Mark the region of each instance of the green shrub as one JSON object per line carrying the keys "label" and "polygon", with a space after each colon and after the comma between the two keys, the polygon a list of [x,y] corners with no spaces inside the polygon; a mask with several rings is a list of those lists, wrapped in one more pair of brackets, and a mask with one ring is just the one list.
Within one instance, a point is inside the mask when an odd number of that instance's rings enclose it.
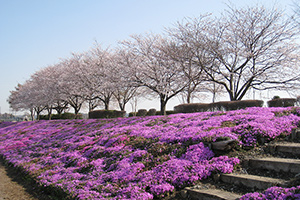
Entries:
{"label": "green shrub", "polygon": [[137,112],[130,112],[129,115],[129,117],[132,117],[137,115]]}
{"label": "green shrub", "polygon": [[166,116],[167,115],[175,114],[175,111],[171,110],[167,110],[166,112]]}
{"label": "green shrub", "polygon": [[149,109],[148,113],[147,111],[147,116],[152,116],[156,115],[156,111],[157,113],[156,109],[152,108],[154,109]]}
{"label": "green shrub", "polygon": [[174,107],[174,112],[177,113],[190,113],[197,112],[216,111],[225,111],[243,109],[249,107],[262,107],[264,102],[260,100],[242,100],[240,101],[224,101],[213,103],[205,104],[207,103],[197,103],[185,104],[181,104],[177,106]]}
{"label": "green shrub", "polygon": [[146,116],[147,114],[147,110],[145,109],[139,109],[136,115],[137,116]]}
{"label": "green shrub", "polygon": [[273,97],[272,100],[276,99],[280,99],[280,96],[277,95]]}
{"label": "green shrub", "polygon": [[[162,115],[160,111],[156,111],[156,109],[151,109],[148,111],[145,109],[141,109],[137,111],[140,111],[138,112],[131,112],[129,113],[129,117],[138,116],[147,116]],[[166,115],[175,114],[175,111],[171,110],[167,110],[166,113]]]}
{"label": "green shrub", "polygon": [[[51,114],[51,120],[66,119],[82,119],[82,114],[77,114],[77,118],[76,115],[73,113],[64,113],[60,114]],[[40,120],[48,120],[48,115],[40,115]]]}
{"label": "green shrub", "polygon": [[[167,110],[166,113],[166,115],[174,114],[177,113],[173,110]],[[161,113],[161,111],[156,111],[156,114],[154,115],[163,115],[165,114]]]}
{"label": "green shrub", "polygon": [[294,106],[297,100],[298,99],[292,98],[280,98],[276,99],[276,97],[274,100],[274,97],[271,101],[270,99],[267,103],[269,108],[270,107],[287,107]]}
{"label": "green shrub", "polygon": [[264,102],[260,100],[241,100],[239,101],[231,101],[223,102],[219,102],[222,108],[226,111],[232,110],[236,110],[243,109],[249,107],[262,107]]}
{"label": "green shrub", "polygon": [[230,101],[221,101],[219,102],[211,103],[210,106],[209,105],[211,111],[225,111],[230,110]]}
{"label": "green shrub", "polygon": [[77,116],[73,113],[65,113],[61,114],[58,118],[59,119],[82,119],[82,114],[77,114]]}
{"label": "green shrub", "polygon": [[89,117],[89,119],[106,118],[112,118],[125,117],[126,111],[109,110],[93,110],[95,111],[90,111],[88,115]]}
{"label": "green shrub", "polygon": [[39,118],[41,120],[48,120],[48,115],[40,115]]}
{"label": "green shrub", "polygon": [[177,113],[186,113],[201,112],[208,111],[210,104],[198,103],[192,103],[188,104],[181,104],[174,107],[174,112]]}

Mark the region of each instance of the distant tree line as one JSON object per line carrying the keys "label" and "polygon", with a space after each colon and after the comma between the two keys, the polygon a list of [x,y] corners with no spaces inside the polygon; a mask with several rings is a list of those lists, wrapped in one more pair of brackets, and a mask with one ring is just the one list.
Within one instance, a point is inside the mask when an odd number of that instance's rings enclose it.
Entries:
{"label": "distant tree line", "polygon": [[258,90],[277,89],[294,89],[298,86],[299,74],[299,45],[296,41],[299,31],[292,18],[286,16],[282,10],[274,8],[270,9],[258,5],[253,7],[237,8],[230,6],[219,18],[211,15],[202,15],[196,18],[186,18],[165,30],[162,34],[153,34],[133,35],[127,40],[119,42],[118,47],[104,49],[97,44],[87,52],[75,53],[56,64],[43,68],[32,75],[25,83],[17,85],[10,95],[8,99],[11,108],[16,111],[27,110],[38,116],[43,111],[47,111],[50,116],[54,109],[59,114],[71,106],[77,115],[82,107],[87,105],[90,111],[98,107],[108,110],[112,102],[116,102],[122,112],[129,100],[151,95],[160,100],[160,112],[165,114],[167,102],[176,96],[181,95],[185,99],[184,103],[189,103],[201,93],[210,93],[214,101],[217,94],[223,93],[228,94],[230,101],[242,100],[250,89]]}

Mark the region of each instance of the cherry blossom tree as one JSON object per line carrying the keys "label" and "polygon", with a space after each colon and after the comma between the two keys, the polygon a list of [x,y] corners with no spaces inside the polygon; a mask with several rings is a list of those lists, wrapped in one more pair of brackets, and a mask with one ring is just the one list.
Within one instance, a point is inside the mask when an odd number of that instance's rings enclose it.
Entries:
{"label": "cherry blossom tree", "polygon": [[112,99],[115,86],[113,78],[114,69],[111,52],[109,49],[104,49],[99,45],[97,45],[89,51],[86,55],[84,62],[88,73],[85,80],[86,84],[86,88],[89,93],[88,97],[89,101],[96,101],[100,100],[104,105],[105,110],[109,110],[109,106]]}
{"label": "cherry blossom tree", "polygon": [[135,56],[131,54],[131,52],[124,48],[117,48],[114,53],[113,55],[113,59],[112,60],[114,64],[113,73],[111,73],[111,78],[114,82],[114,90],[113,95],[116,100],[118,103],[120,110],[124,111],[125,109],[126,104],[134,97],[136,97],[140,95],[139,85],[133,81],[130,77],[132,76],[131,71],[132,73],[132,69],[134,69],[136,65],[136,61],[138,61]]}
{"label": "cherry blossom tree", "polygon": [[48,118],[51,119],[52,110],[55,109],[59,115],[60,114],[66,109],[66,108],[68,104],[65,99],[65,97],[60,91],[58,82],[62,80],[59,79],[61,71],[59,71],[59,66],[53,65],[54,66],[50,66],[43,68],[35,73],[31,76],[31,80],[34,81],[37,86],[38,84],[38,88],[34,89],[39,93],[38,98],[39,96],[39,101],[43,105],[44,105],[48,113]]}
{"label": "cherry blossom tree", "polygon": [[11,91],[11,95],[9,96],[8,101],[12,109],[17,111],[26,110],[30,110],[33,120],[33,115],[36,114],[38,119],[41,112],[47,109],[49,120],[51,116],[52,109],[55,109],[61,112],[66,108],[65,98],[58,92],[60,91],[59,86],[60,79],[58,77],[61,72],[62,71],[58,71],[58,66],[54,65],[55,66],[50,66],[43,68],[31,75],[30,79],[27,80],[24,84],[20,84],[16,87],[15,91]]}
{"label": "cherry blossom tree", "polygon": [[29,79],[23,84],[18,84],[15,91],[11,91],[11,93],[8,99],[10,106],[13,110],[18,111],[29,110],[31,113],[32,120],[34,119],[34,115],[36,112],[37,118],[39,121],[39,116],[42,111],[46,108],[44,104],[43,103],[43,99],[41,99],[41,96],[39,88],[35,81],[31,79]]}
{"label": "cherry blossom tree", "polygon": [[220,18],[209,18],[209,26],[202,24],[207,22],[197,18],[184,23],[180,23],[177,27],[179,33],[187,38],[187,44],[195,48],[199,47],[205,58],[211,59],[210,65],[203,64],[201,59],[195,60],[208,77],[208,80],[222,86],[229,96],[230,100],[241,100],[250,89],[260,90],[264,90],[272,88],[286,88],[293,85],[299,79],[297,65],[298,61],[299,49],[296,40],[298,32],[293,25],[292,21],[284,15],[282,11],[275,9],[268,9],[262,6],[252,6],[254,7],[238,8],[230,7]]}
{"label": "cherry blossom tree", "polygon": [[241,100],[250,88],[261,90],[273,88],[287,87],[295,82],[299,77],[297,66],[299,51],[299,46],[295,41],[298,32],[293,25],[292,21],[284,16],[283,11],[256,6],[243,9],[230,8],[218,27],[215,31],[219,30],[217,37],[220,39],[216,41],[211,51],[216,57],[219,67],[215,72],[219,75],[219,79],[214,78],[214,81],[224,86],[229,95],[231,100]]}
{"label": "cherry blossom tree", "polygon": [[146,88],[151,91],[155,94],[159,96],[160,102],[160,111],[165,114],[166,109],[166,105],[169,100],[183,91],[186,86],[180,66],[177,63],[170,59],[168,59],[168,56],[163,49],[168,47],[169,49],[170,41],[160,35],[148,34],[144,36],[140,35],[132,36],[132,40],[128,40],[121,43],[130,51],[131,51],[131,55],[137,60],[134,64],[134,67],[131,68],[132,76],[132,80],[139,85]]}
{"label": "cherry blossom tree", "polygon": [[166,30],[167,35],[149,34],[131,36],[128,40],[122,41],[120,47],[113,50],[109,48],[103,49],[98,43],[89,51],[82,53],[73,53],[71,57],[64,59],[59,63],[42,69],[33,74],[24,84],[19,84],[13,92],[12,90],[8,100],[13,111],[28,110],[38,115],[46,109],[50,118],[53,109],[60,113],[70,105],[77,115],[82,107],[88,104],[90,111],[101,105],[108,111],[111,101],[117,101],[120,109],[124,110],[126,105],[131,99],[150,94],[160,99],[160,111],[165,114],[167,102],[175,96],[183,95],[187,104],[203,92],[213,93],[213,102],[217,94],[226,92],[231,100],[242,100],[250,89],[257,90],[277,89],[292,90],[299,88],[299,46],[297,41],[299,34],[299,25],[292,19],[284,15],[283,11],[274,8],[270,9],[258,5],[253,7],[237,8],[230,5],[220,18],[209,15],[203,15],[197,18],[188,18],[176,23],[173,27]]}
{"label": "cherry blossom tree", "polygon": [[166,31],[173,41],[173,45],[168,49],[167,55],[169,55],[169,59],[176,61],[181,67],[181,69],[186,79],[187,83],[186,87],[181,94],[185,99],[186,103],[191,103],[192,99],[198,96],[202,92],[212,92],[213,84],[210,83],[206,74],[204,68],[211,68],[215,64],[214,62],[215,58],[211,54],[206,48],[209,42],[208,38],[209,30],[214,23],[213,19],[210,18],[209,15],[203,15],[198,18],[193,19],[187,18],[183,19],[181,22],[177,22],[174,27],[168,28],[167,27]]}
{"label": "cherry blossom tree", "polygon": [[63,97],[63,98],[74,110],[76,116],[79,112],[82,107],[86,101],[85,97],[84,99],[85,86],[81,78],[82,78],[82,73],[80,70],[82,67],[82,59],[83,55],[81,54],[72,54],[72,58],[62,60],[57,66],[58,67],[57,71],[59,76],[57,77],[58,83],[58,88],[59,92]]}
{"label": "cherry blossom tree", "polygon": [[18,84],[15,88],[15,90],[11,91],[10,90],[10,95],[7,100],[7,101],[9,104],[11,109],[15,111],[17,111],[30,110],[32,118],[33,118],[33,107],[29,106],[28,101],[25,100],[28,100],[25,92],[26,90],[26,84],[24,87],[22,84]]}

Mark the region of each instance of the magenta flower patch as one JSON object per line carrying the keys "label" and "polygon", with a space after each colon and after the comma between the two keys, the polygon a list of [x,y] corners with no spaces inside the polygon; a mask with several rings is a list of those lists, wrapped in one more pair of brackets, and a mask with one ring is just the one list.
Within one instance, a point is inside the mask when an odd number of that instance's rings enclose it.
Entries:
{"label": "magenta flower patch", "polygon": [[[190,186],[208,177],[213,173],[230,173],[239,162],[238,158],[230,158],[226,156],[215,157],[212,151],[208,148],[207,144],[216,141],[230,139],[237,140],[240,145],[249,147],[256,146],[261,137],[266,141],[291,134],[292,129],[297,127],[300,120],[298,116],[299,110],[292,108],[249,108],[244,110],[225,112],[210,112],[187,114],[178,114],[167,116],[138,117],[100,120],[93,119],[87,120],[70,120],[42,121],[11,123],[5,124],[0,122],[0,154],[15,166],[21,167],[32,175],[42,184],[46,186],[58,187],[77,199],[147,199],[160,198],[166,196],[175,190]],[[273,188],[262,194],[248,194],[244,199],[252,199],[253,195],[266,196],[279,193],[276,197],[284,194],[296,198],[299,188],[289,189]]]}

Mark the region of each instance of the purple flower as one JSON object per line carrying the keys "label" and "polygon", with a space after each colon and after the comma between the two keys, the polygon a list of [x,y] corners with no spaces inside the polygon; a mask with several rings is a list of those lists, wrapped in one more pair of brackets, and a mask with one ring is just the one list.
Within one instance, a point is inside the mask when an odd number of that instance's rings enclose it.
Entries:
{"label": "purple flower", "polygon": [[[68,193],[76,199],[147,199],[160,198],[167,195],[177,188],[182,188],[194,184],[198,181],[206,178],[213,173],[230,173],[239,162],[238,158],[230,158],[226,156],[215,157],[212,151],[203,144],[207,142],[228,139],[235,139],[244,147],[255,146],[261,137],[268,141],[291,134],[292,129],[296,127],[300,120],[299,108],[248,108],[243,110],[224,112],[210,112],[186,114],[178,114],[167,116],[158,116],[123,118],[116,119],[66,120],[23,122],[6,124],[0,123],[0,153],[8,162],[29,172],[43,185],[57,187]],[[285,199],[289,198],[299,199],[299,186],[295,188],[283,188],[273,187],[262,193],[245,194],[241,199]]]}

